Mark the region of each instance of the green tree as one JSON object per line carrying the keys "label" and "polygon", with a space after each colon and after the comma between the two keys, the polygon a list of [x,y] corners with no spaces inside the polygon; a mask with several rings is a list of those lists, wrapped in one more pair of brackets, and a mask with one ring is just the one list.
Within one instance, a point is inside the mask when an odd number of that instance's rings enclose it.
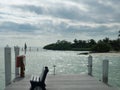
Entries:
{"label": "green tree", "polygon": [[118,40],[110,40],[110,44],[112,48],[112,50],[119,51],[120,50],[120,46],[118,45],[120,45],[119,41],[120,39],[116,39]]}
{"label": "green tree", "polygon": [[120,38],[120,29],[119,31],[118,38]]}
{"label": "green tree", "polygon": [[108,43],[108,45],[110,41],[109,38],[105,37],[107,38],[103,39],[103,42]]}
{"label": "green tree", "polygon": [[94,39],[90,39],[88,42],[88,47],[92,47],[92,46],[96,45],[96,41]]}
{"label": "green tree", "polygon": [[77,44],[78,42],[78,40],[76,39],[74,39],[74,44]]}
{"label": "green tree", "polygon": [[96,45],[92,47],[92,51],[97,52],[109,52],[111,48],[112,47],[108,44],[104,42],[100,41],[96,44]]}

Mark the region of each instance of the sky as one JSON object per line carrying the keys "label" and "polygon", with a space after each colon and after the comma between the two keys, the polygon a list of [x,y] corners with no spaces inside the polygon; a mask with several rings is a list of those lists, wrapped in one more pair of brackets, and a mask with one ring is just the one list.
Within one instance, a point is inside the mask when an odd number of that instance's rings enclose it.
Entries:
{"label": "sky", "polygon": [[72,42],[75,38],[79,40],[84,40],[93,39],[98,40],[107,37],[111,39],[116,39],[118,35],[118,31],[120,30],[120,0],[0,0],[0,46],[4,46],[3,47],[7,45],[12,46],[19,45],[17,46],[22,46],[26,42],[28,46],[44,46],[44,45],[56,42],[58,40],[66,40]]}

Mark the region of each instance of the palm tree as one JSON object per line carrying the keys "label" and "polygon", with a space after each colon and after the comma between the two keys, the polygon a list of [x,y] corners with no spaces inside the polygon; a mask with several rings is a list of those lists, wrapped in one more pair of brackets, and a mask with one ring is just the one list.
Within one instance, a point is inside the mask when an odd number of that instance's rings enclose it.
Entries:
{"label": "palm tree", "polygon": [[119,29],[118,39],[120,36],[120,31]]}

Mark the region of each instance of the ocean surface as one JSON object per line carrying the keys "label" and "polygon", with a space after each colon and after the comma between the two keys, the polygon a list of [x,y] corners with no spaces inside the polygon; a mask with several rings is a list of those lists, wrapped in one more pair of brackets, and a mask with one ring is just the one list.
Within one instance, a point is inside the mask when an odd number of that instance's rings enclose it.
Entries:
{"label": "ocean surface", "polygon": [[[25,74],[35,74],[39,75],[41,73],[43,66],[48,66],[50,71],[49,74],[53,74],[54,73],[54,69],[53,65],[56,65],[55,72],[57,74],[87,74],[88,68],[87,70],[88,58],[89,55],[77,55],[81,52],[79,51],[60,51],[44,50],[41,48],[32,48],[32,50],[31,51],[27,51],[26,58],[26,65]],[[102,78],[102,62],[104,59],[108,59],[109,61],[109,84],[113,86],[118,87],[120,88],[120,53],[92,53],[94,54],[89,54],[93,56],[93,75],[96,79],[101,80]],[[5,86],[5,78],[4,61],[4,48],[0,48],[0,90],[4,90]],[[14,79],[14,75],[15,75],[14,71],[15,63],[15,57],[14,50],[12,47],[12,79]],[[20,51],[20,55],[22,55],[25,53],[22,51]]]}

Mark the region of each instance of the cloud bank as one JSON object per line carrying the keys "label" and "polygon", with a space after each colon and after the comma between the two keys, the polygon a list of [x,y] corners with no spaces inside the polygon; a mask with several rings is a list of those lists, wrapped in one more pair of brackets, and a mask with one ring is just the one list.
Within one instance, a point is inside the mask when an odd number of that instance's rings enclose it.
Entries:
{"label": "cloud bank", "polygon": [[31,46],[43,46],[49,43],[56,42],[57,40],[61,40],[66,39],[64,40],[72,41],[76,38],[85,40],[93,38],[93,39],[98,40],[107,37],[113,39],[117,38],[118,32],[120,28],[120,17],[119,19],[120,13],[120,9],[119,11],[120,5],[120,1],[118,0],[66,0],[62,1],[56,0],[51,0],[53,1],[47,0],[14,0],[8,1],[10,0],[3,0],[5,1],[0,1],[0,40],[1,44],[0,46],[4,46],[7,44],[13,45],[18,45],[22,46],[25,42],[29,44]]}

